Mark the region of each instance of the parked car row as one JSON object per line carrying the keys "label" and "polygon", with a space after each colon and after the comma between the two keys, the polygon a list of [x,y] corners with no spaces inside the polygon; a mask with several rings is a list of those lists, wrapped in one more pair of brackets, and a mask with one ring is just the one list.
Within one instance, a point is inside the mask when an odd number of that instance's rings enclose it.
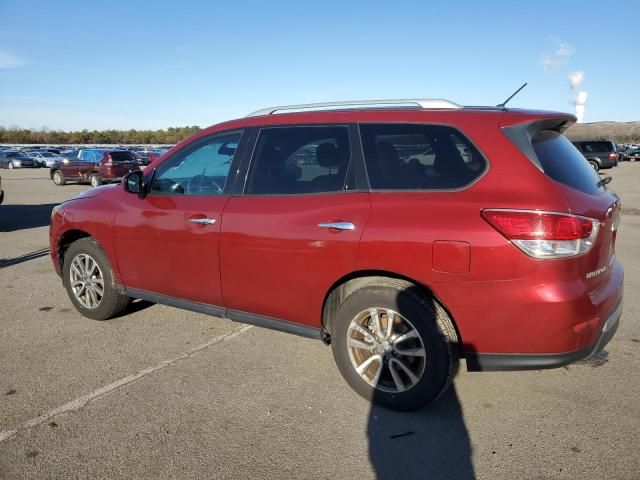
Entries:
{"label": "parked car row", "polygon": [[618,148],[618,157],[619,161],[640,161],[640,145],[620,145]]}
{"label": "parked car row", "polygon": [[168,148],[124,147],[94,148],[83,148],[77,147],[70,149],[59,147],[38,148],[34,147],[14,146],[16,147],[0,147],[0,168],[10,168],[8,169],[31,167],[36,168],[40,167],[51,168],[58,162],[82,160],[83,161],[90,161],[94,158],[98,164],[102,157],[99,155],[94,155],[94,151],[122,151],[131,153],[135,157],[135,162],[140,166],[145,166],[170,149]]}

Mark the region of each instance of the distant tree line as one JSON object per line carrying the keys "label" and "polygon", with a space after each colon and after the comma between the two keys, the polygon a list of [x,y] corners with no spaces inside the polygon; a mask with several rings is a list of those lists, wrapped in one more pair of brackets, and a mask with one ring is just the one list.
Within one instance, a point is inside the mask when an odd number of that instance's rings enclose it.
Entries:
{"label": "distant tree line", "polygon": [[137,130],[133,129],[127,130],[86,130],[69,132],[43,129],[39,130],[0,127],[0,143],[17,144],[29,144],[36,143],[57,145],[61,144],[174,144],[201,129],[197,126],[188,126],[186,127],[172,127],[165,130]]}

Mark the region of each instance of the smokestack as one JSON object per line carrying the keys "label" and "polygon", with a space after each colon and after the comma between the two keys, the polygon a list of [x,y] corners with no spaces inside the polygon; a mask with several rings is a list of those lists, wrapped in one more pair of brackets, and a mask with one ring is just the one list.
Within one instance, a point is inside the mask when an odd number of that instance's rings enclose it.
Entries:
{"label": "smokestack", "polygon": [[[577,123],[582,123],[584,119],[585,113],[585,106],[588,95],[587,91],[577,91],[575,94],[572,102],[574,106],[577,119]],[[582,84],[585,78],[585,73],[582,71],[574,71],[568,77],[569,81],[570,89],[575,92],[578,87]]]}

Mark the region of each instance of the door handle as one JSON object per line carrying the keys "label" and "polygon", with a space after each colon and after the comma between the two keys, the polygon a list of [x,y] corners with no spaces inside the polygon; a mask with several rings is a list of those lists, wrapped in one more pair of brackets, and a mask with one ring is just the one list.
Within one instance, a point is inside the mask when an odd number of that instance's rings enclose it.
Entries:
{"label": "door handle", "polygon": [[216,219],[206,218],[191,218],[187,221],[190,223],[202,225],[212,225],[216,223]]}
{"label": "door handle", "polygon": [[354,230],[355,228],[354,224],[349,222],[332,222],[328,223],[322,223],[318,224],[318,227],[327,229],[346,230]]}

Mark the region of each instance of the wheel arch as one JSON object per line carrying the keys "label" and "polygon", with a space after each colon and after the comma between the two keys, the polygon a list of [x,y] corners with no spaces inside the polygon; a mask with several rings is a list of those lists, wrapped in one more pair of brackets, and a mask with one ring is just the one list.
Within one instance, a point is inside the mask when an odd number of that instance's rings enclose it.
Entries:
{"label": "wheel arch", "polygon": [[452,313],[445,304],[429,286],[412,278],[394,272],[382,270],[358,270],[350,273],[342,277],[332,284],[325,296],[323,303],[321,314],[321,320],[322,338],[325,343],[330,343],[330,339],[332,328],[331,321],[337,308],[344,299],[353,292],[365,284],[377,279],[383,279],[388,278],[406,281],[418,287],[425,295],[434,299],[447,314],[455,330],[458,337],[458,347],[462,356],[461,346],[464,344],[458,326]]}
{"label": "wheel arch", "polygon": [[85,231],[78,229],[72,229],[64,232],[61,236],[58,243],[58,248],[57,259],[61,272],[62,269],[66,252],[72,243],[83,238],[93,238],[97,243],[97,240],[89,233]]}

